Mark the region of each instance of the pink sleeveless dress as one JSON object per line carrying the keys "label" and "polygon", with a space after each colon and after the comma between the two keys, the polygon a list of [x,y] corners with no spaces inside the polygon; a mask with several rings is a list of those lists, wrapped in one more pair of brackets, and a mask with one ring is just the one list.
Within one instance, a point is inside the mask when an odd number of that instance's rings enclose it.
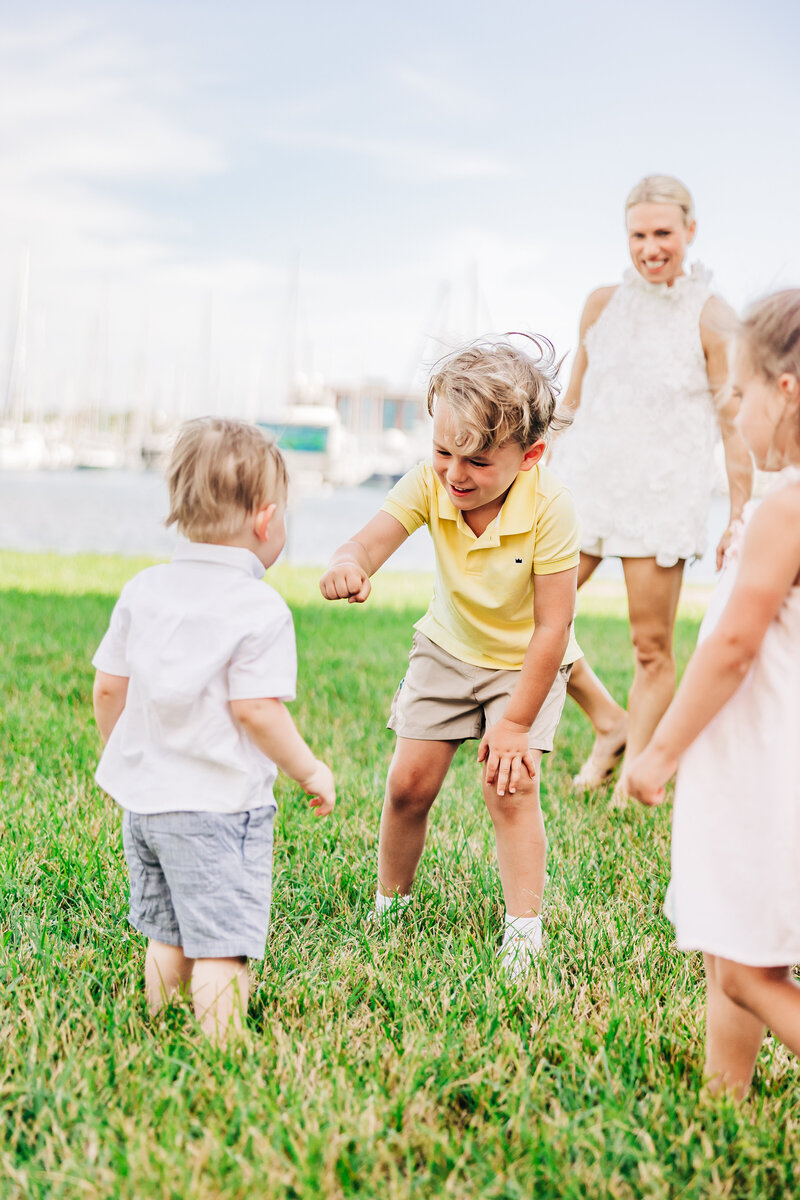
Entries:
{"label": "pink sleeveless dress", "polygon": [[[749,966],[783,966],[800,962],[800,586],[791,588],[765,635],[757,657],[741,686],[681,757],[676,785],[672,841],[672,876],[665,911],[675,924],[677,945],[680,950],[701,950]],[[703,620],[698,641],[704,640],[716,626],[734,586],[742,540],[755,503],[748,504],[726,559],[722,577]],[[800,483],[800,468],[790,466],[776,478],[775,488]]]}

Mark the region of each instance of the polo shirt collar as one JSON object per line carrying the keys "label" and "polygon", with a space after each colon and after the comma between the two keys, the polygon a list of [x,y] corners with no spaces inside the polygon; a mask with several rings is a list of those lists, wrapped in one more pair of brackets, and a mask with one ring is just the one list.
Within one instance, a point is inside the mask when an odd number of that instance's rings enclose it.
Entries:
{"label": "polo shirt collar", "polygon": [[[498,535],[505,536],[529,532],[534,526],[535,506],[539,468],[537,464],[528,471],[519,473],[513,483],[496,519]],[[468,530],[462,512],[455,507],[443,486],[437,481],[438,503],[438,511],[440,519],[458,522],[460,517],[462,526]]]}
{"label": "polo shirt collar", "polygon": [[259,580],[265,575],[266,569],[256,555],[246,548],[217,544],[193,542],[188,540],[181,540],[175,548],[172,555],[172,562],[197,562],[228,567],[240,570]]}

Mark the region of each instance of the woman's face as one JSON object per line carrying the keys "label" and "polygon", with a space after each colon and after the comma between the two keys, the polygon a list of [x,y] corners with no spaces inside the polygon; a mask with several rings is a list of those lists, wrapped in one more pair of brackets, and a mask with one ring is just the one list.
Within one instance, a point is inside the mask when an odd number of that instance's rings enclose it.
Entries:
{"label": "woman's face", "polygon": [[665,283],[670,287],[683,272],[683,265],[686,252],[694,237],[696,226],[694,220],[687,226],[684,222],[683,212],[679,205],[666,203],[639,203],[629,209],[627,215],[627,225],[631,258],[636,269],[646,281],[653,283]]}

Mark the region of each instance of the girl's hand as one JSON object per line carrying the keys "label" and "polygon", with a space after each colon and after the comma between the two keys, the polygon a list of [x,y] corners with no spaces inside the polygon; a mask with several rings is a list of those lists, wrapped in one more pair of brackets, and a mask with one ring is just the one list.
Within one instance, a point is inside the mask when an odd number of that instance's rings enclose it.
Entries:
{"label": "girl's hand", "polygon": [[677,761],[666,758],[659,751],[649,746],[624,768],[619,788],[623,793],[636,799],[647,806],[657,806],[664,802],[665,795],[665,784],[674,774],[677,768]]}
{"label": "girl's hand", "polygon": [[536,761],[528,746],[529,729],[502,718],[489,728],[482,738],[478,751],[478,762],[486,761],[485,779],[488,784],[494,785],[499,796],[503,796],[508,789],[509,794],[515,793],[523,766],[531,779],[535,778]]}

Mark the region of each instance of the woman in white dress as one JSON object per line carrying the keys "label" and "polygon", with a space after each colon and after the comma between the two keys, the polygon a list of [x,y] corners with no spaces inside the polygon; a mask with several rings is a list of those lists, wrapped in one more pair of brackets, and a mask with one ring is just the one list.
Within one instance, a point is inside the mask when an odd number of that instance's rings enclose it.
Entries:
{"label": "woman in white dress", "polygon": [[[599,288],[589,296],[581,319],[579,344],[563,407],[575,420],[554,449],[553,467],[573,493],[584,530],[578,586],[588,579],[606,555],[622,559],[635,657],[635,673],[626,711],[617,704],[583,658],[574,667],[568,691],[590,718],[596,734],[593,750],[574,781],[579,789],[592,789],[608,779],[625,751],[632,757],[644,747],[674,694],[673,632],[685,561],[704,553],[716,436],[721,432],[730,491],[730,525],[739,518],[752,488],[752,468],[747,448],[733,425],[734,411],[724,387],[727,374],[726,338],[727,306],[712,293],[708,271],[696,264],[687,275],[683,262],[696,230],[691,194],[680,181],[668,176],[648,176],[635,185],[626,202],[626,222],[632,266],[619,285]],[[730,526],[717,547],[718,566],[729,540]]]}

